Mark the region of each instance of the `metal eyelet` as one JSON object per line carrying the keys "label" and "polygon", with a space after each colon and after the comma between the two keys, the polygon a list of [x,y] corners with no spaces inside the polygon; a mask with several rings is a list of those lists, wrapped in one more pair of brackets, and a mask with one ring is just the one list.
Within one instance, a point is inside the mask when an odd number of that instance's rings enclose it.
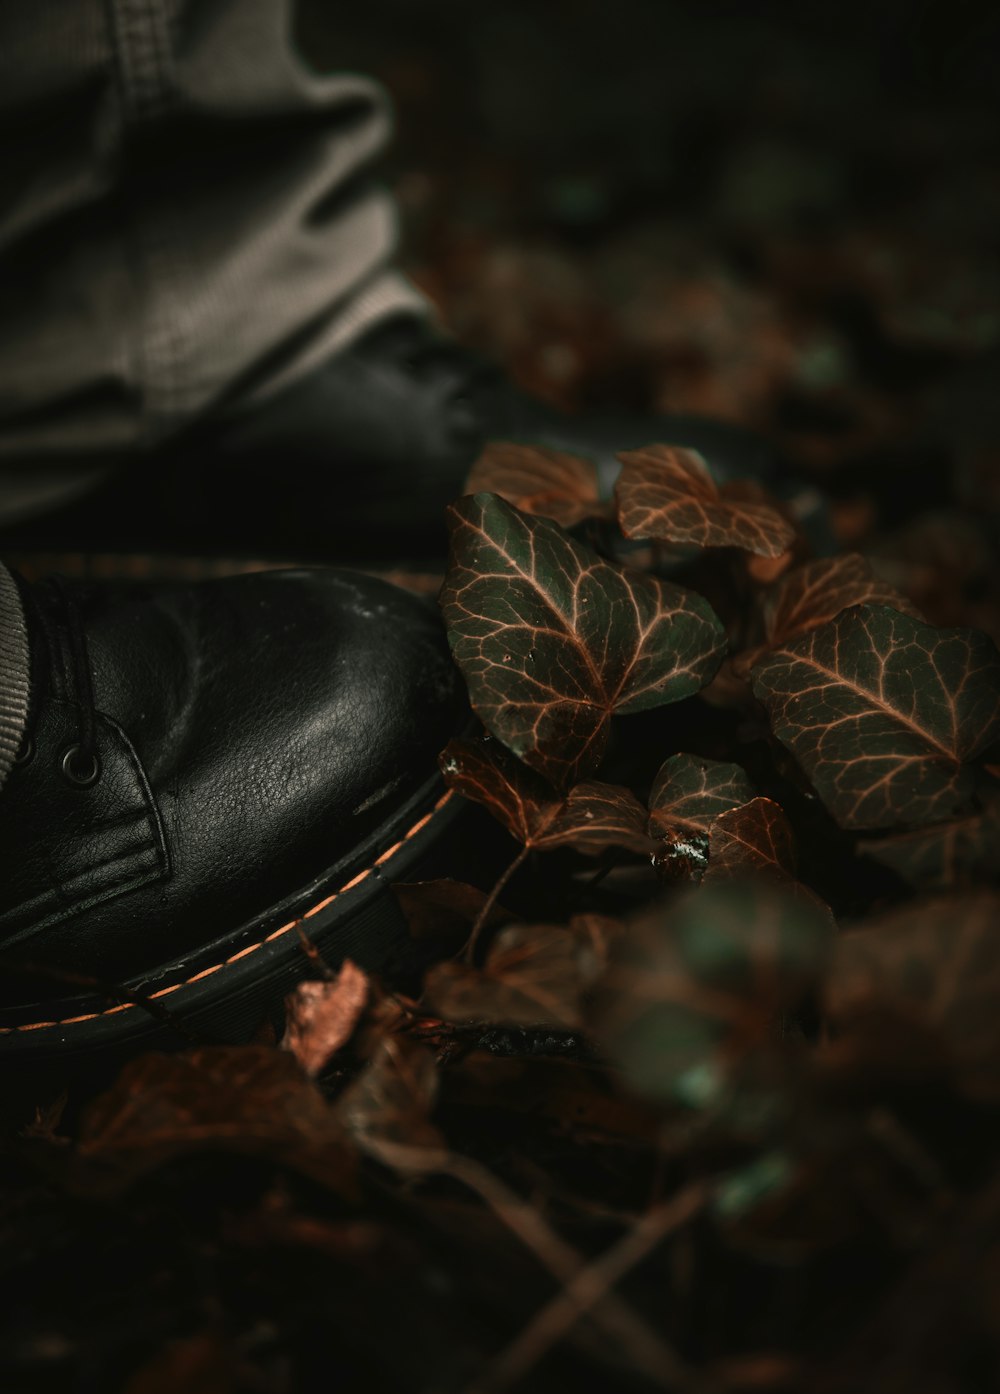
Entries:
{"label": "metal eyelet", "polygon": [[65,749],[61,758],[60,766],[63,776],[71,783],[81,788],[91,787],[99,779],[101,770],[99,758],[95,752],[87,751],[79,744],[73,744]]}
{"label": "metal eyelet", "polygon": [[35,744],[33,738],[26,734],[13,760],[13,768],[22,768],[31,762],[35,753]]}

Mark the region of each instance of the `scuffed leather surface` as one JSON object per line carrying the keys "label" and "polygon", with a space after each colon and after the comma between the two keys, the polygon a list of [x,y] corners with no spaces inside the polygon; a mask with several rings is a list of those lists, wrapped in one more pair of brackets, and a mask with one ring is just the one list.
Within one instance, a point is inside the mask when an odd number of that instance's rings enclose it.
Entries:
{"label": "scuffed leather surface", "polygon": [[[111,981],[142,974],[223,934],[315,877],[345,853],[432,773],[436,756],[461,720],[464,702],[435,608],[385,583],[343,571],[265,572],[195,585],[80,589],[103,742],[108,742],[106,776],[89,792],[64,785],[50,756],[61,739],[58,711],[45,715],[55,733],[0,800],[0,830],[4,870],[0,880],[0,924],[17,933],[16,955]],[[148,782],[166,848],[154,854],[156,814],[140,794],[141,780],[129,778],[125,746],[113,743],[114,723],[126,733]],[[77,900],[73,914],[54,924],[49,910],[56,887],[71,884]],[[111,885],[113,859],[124,846],[133,882]],[[35,918],[27,907],[40,896]],[[86,801],[96,816],[87,823]]]}
{"label": "scuffed leather surface", "polygon": [[102,770],[101,778],[89,789],[68,785],[60,772],[61,753],[77,739],[78,720],[72,703],[50,699],[34,729],[35,753],[30,765],[13,773],[10,787],[0,801],[0,845],[3,849],[0,938],[5,947],[27,942],[35,932],[85,910],[104,899],[159,879],[170,871],[164,832],[150,788],[132,745],[117,724],[104,717],[98,718],[96,743]]}

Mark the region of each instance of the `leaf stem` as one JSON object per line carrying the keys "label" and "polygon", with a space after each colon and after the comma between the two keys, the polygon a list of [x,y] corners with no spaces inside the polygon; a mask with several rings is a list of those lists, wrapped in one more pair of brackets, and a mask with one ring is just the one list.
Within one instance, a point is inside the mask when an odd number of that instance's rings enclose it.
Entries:
{"label": "leaf stem", "polygon": [[529,844],[525,844],[500,876],[481,907],[471,931],[464,952],[465,961],[471,965],[474,961],[475,951],[482,931],[488,920],[502,891],[516,872],[524,863],[531,849]]}

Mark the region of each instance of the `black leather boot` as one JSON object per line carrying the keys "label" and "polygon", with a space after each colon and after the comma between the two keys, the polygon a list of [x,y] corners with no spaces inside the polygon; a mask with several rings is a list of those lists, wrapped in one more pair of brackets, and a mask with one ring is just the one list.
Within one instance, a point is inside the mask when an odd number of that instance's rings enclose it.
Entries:
{"label": "black leather boot", "polygon": [[465,703],[434,607],[382,582],[338,570],[261,573],[195,585],[113,587],[22,583],[32,655],[32,693],[27,740],[0,797],[0,1056],[31,1056],[167,1040],[177,1022],[214,1039],[244,1037],[309,966],[300,935],[304,933],[333,966],[345,956],[387,973],[407,971],[410,942],[388,882],[421,879],[421,864],[438,855],[459,803],[445,794],[436,771],[436,755],[466,718]]}
{"label": "black leather boot", "polygon": [[782,465],[768,446],[749,432],[701,417],[567,416],[527,396],[465,349],[435,333],[424,321],[410,316],[381,324],[306,379],[248,407],[221,411],[155,450],[123,460],[118,473],[90,497],[0,535],[0,548],[78,549],[81,536],[91,551],[179,550],[318,560],[349,556],[370,559],[443,558],[447,550],[443,511],[461,492],[470,467],[488,438],[549,445],[593,458],[609,498],[619,467],[615,452],[659,441],[700,449],[719,478],[755,478],[787,491]]}

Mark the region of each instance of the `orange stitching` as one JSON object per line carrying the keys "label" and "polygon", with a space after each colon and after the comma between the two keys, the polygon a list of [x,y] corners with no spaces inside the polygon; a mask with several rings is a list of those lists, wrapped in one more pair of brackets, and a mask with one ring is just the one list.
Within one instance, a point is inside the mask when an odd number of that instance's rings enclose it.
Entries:
{"label": "orange stitching", "polygon": [[[100,1015],[111,1015],[119,1013],[128,1009],[135,1004],[127,1003],[120,1003],[108,1009]],[[60,1025],[76,1024],[93,1019],[94,1014],[90,1014],[67,1019],[58,1023],[53,1024]],[[35,1024],[38,1025],[49,1025],[50,1023]]]}
{"label": "orange stitching", "polygon": [[[261,940],[245,947],[221,962],[211,966],[184,980],[160,989],[150,995],[150,999],[158,999],[171,994],[220,970],[288,933],[305,920],[321,911],[371,875],[381,865],[393,856],[411,839],[419,833],[453,796],[453,791],[447,790],[437,801],[431,810],[420,818],[404,835],[401,839],[378,857],[372,866],[359,873],[341,888],[293,920],[282,926]],[[0,1035],[78,1024],[116,1014],[126,1010],[141,1009],[140,1003],[120,1003],[100,1011],[62,1020],[29,1023],[12,1027],[0,1027]]]}
{"label": "orange stitching", "polygon": [[412,828],[407,835],[409,837],[417,834],[430,820],[433,815],[433,811],[425,814]]}
{"label": "orange stitching", "polygon": [[193,983],[201,980],[209,976],[222,969],[230,960],[227,959],[222,962],[212,965],[200,971],[185,981],[188,983]]}
{"label": "orange stitching", "polygon": [[266,936],[263,942],[268,943],[275,939],[282,937],[286,933],[290,931],[299,921],[293,920],[273,931],[270,935]]}
{"label": "orange stitching", "polygon": [[330,895],[303,914],[302,919],[308,919],[319,913],[336,899],[341,892],[338,891]]}
{"label": "orange stitching", "polygon": [[372,874],[375,868],[374,866],[366,869],[357,875],[343,887],[339,893],[342,894],[360,883]]}

